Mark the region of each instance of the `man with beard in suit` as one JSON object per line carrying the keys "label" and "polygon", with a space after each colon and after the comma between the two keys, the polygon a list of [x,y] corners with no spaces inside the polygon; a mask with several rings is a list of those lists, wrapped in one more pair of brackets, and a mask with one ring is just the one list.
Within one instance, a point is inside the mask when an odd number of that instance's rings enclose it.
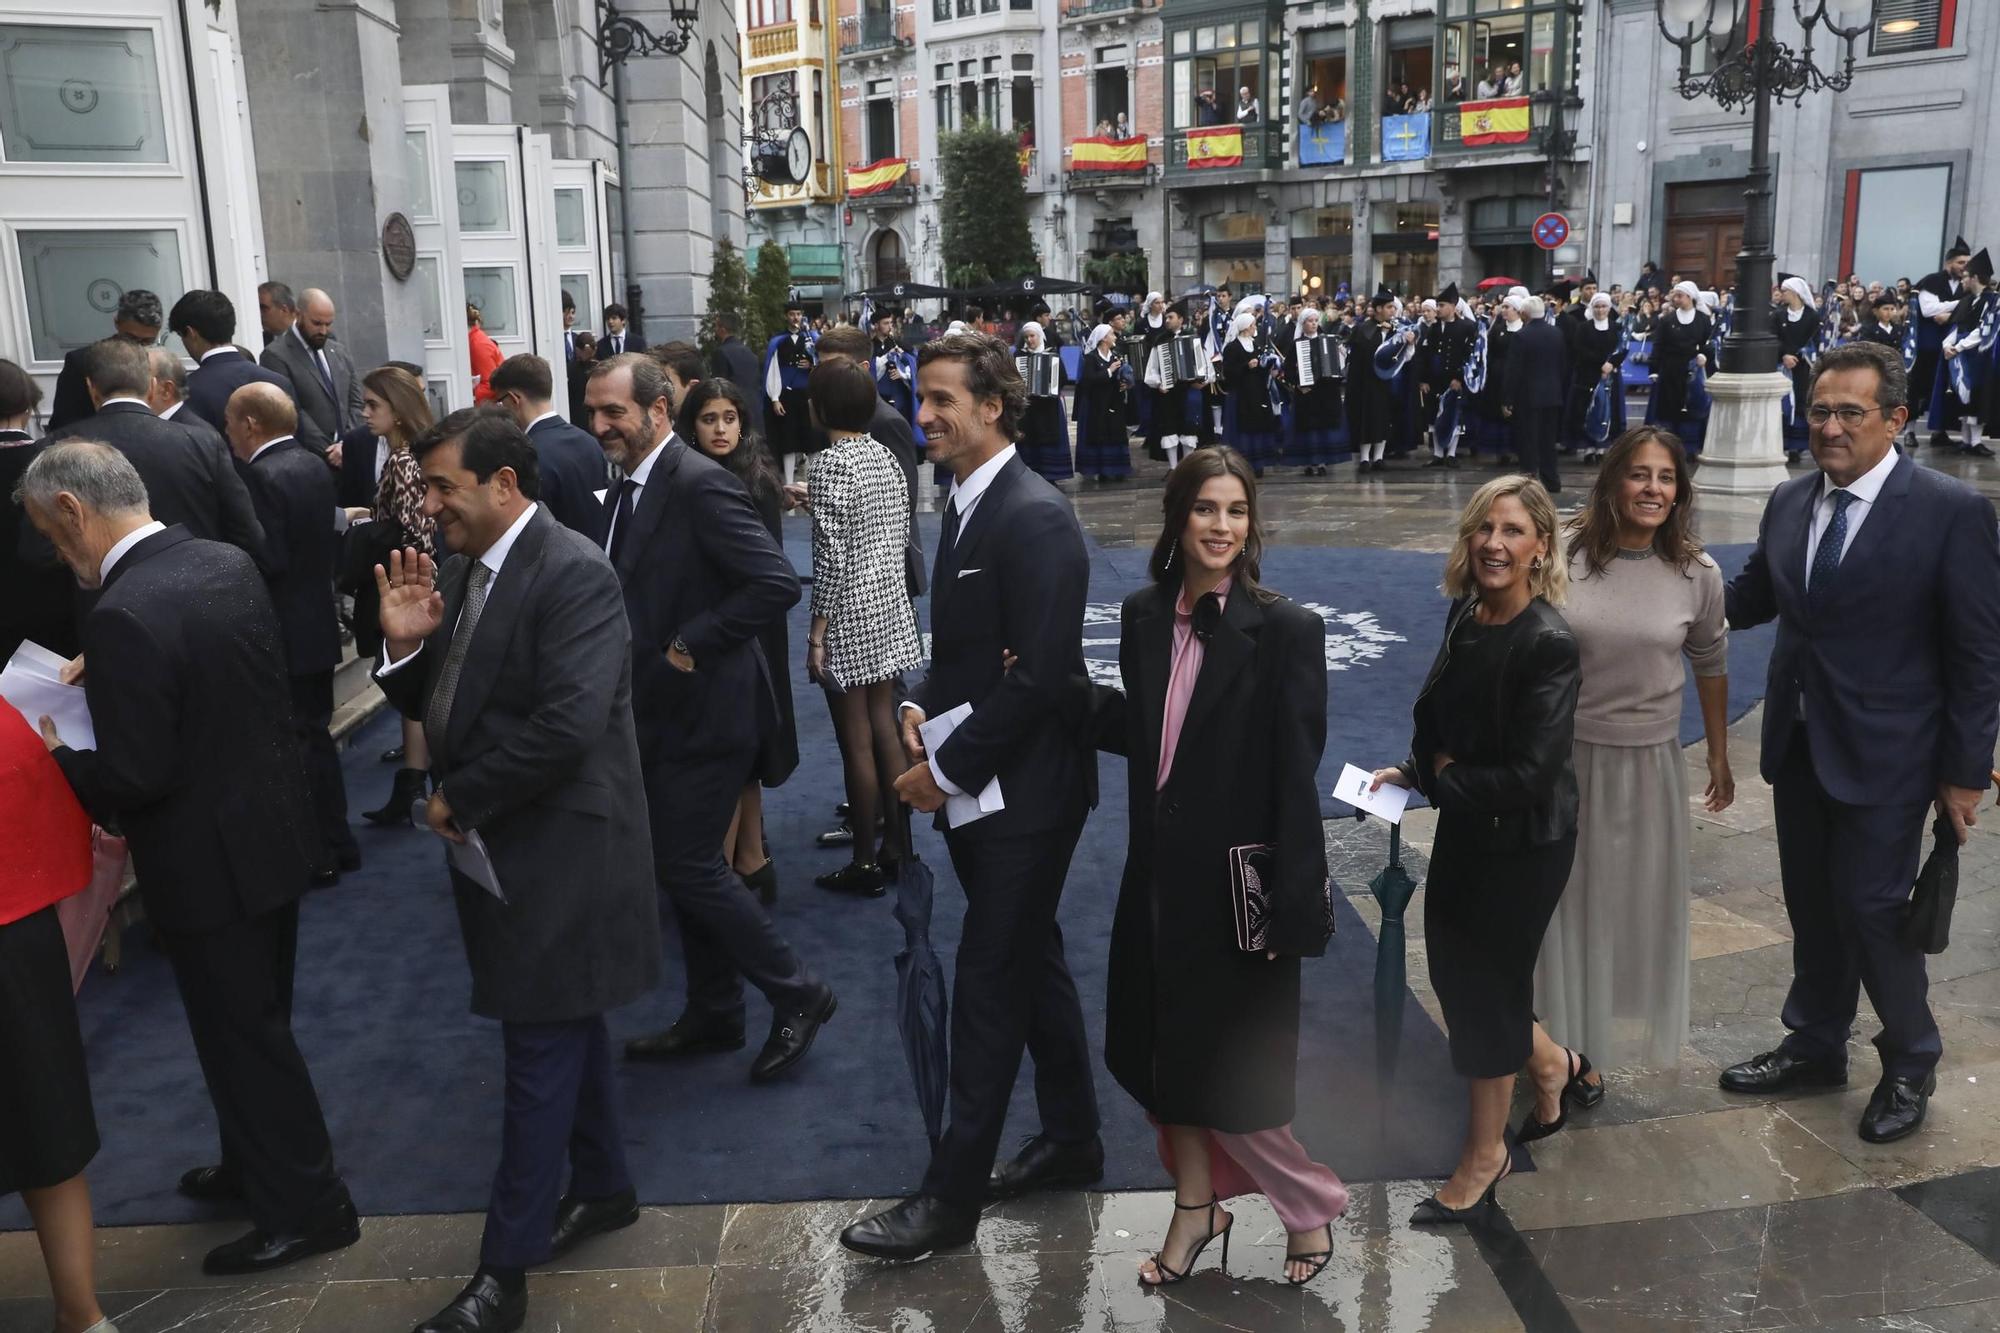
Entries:
{"label": "man with beard in suit", "polygon": [[283,373],[290,380],[299,412],[299,443],[324,459],[331,445],[361,421],[362,397],[360,379],[346,350],[332,337],[336,311],[333,301],[323,290],[307,289],[300,297],[297,319],[286,333],[267,346],[259,361],[266,369]]}

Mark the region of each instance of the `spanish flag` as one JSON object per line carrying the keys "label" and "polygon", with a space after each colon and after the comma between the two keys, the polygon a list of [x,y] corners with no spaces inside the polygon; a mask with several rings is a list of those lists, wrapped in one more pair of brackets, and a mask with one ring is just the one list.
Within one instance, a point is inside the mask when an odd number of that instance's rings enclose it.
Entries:
{"label": "spanish flag", "polygon": [[891,158],[880,160],[862,167],[849,169],[846,176],[847,192],[850,197],[858,197],[880,193],[896,185],[906,177],[909,165],[906,159]]}
{"label": "spanish flag", "polygon": [[1147,144],[1144,136],[1121,140],[1108,138],[1094,137],[1075,140],[1071,146],[1071,166],[1073,170],[1117,172],[1142,171],[1147,165]]}
{"label": "spanish flag", "polygon": [[1017,163],[1021,174],[1024,179],[1029,176],[1033,159],[1033,149],[1029,147],[1019,147],[1017,151]]}
{"label": "spanish flag", "polygon": [[1531,126],[1529,99],[1523,97],[1464,102],[1460,109],[1460,136],[1463,144],[1470,146],[1524,142],[1528,139]]}
{"label": "spanish flag", "polygon": [[1207,168],[1237,166],[1241,164],[1243,151],[1243,133],[1240,125],[1189,128],[1185,133],[1189,168]]}

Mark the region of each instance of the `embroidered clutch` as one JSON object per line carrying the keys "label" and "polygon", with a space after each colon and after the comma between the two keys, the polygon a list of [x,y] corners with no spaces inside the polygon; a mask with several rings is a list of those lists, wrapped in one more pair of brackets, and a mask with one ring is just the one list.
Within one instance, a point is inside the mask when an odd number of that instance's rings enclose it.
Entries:
{"label": "embroidered clutch", "polygon": [[[1265,884],[1276,876],[1275,847],[1270,844],[1251,844],[1229,848],[1230,886],[1238,947],[1245,952],[1264,952],[1270,947],[1267,942],[1270,911],[1269,894]],[[1329,877],[1325,905],[1327,934],[1329,939],[1335,931],[1331,905],[1331,881]]]}

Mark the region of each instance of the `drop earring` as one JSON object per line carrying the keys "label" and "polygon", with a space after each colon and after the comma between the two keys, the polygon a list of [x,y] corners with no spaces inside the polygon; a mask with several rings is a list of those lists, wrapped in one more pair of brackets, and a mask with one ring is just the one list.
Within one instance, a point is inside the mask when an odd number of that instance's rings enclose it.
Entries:
{"label": "drop earring", "polygon": [[1163,570],[1171,570],[1178,552],[1178,539],[1176,538],[1171,545],[1165,561],[1163,565]]}

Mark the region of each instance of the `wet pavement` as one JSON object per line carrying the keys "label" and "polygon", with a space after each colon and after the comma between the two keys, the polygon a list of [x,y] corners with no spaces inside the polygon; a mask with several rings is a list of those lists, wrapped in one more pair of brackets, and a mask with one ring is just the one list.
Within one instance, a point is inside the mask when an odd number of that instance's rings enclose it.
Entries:
{"label": "wet pavement", "polygon": [[[2000,841],[1985,829],[1966,851],[1951,950],[1931,961],[1932,999],[1947,1049],[1928,1126],[1903,1144],[1867,1146],[1854,1131],[1878,1067],[1865,1003],[1851,1055],[1855,1082],[1845,1090],[1779,1098],[1735,1098],[1715,1088],[1718,1068],[1774,1044],[1790,960],[1768,789],[1755,777],[1756,711],[1731,728],[1739,801],[1723,816],[1693,815],[1692,1030],[1678,1071],[1610,1075],[1605,1103],[1535,1149],[1538,1168],[1501,1186],[1501,1208],[1473,1230],[1416,1231],[1405,1221],[1429,1182],[1357,1186],[1326,1272],[1302,1291],[1283,1283],[1284,1232],[1262,1200],[1240,1199],[1227,1276],[1210,1250],[1193,1280],[1165,1292],[1141,1289],[1135,1272],[1169,1219],[1168,1193],[1065,1193],[990,1207],[974,1247],[913,1265],[885,1266],[846,1255],[834,1237],[880,1201],[652,1208],[629,1230],[586,1243],[564,1264],[531,1275],[529,1330],[737,1333],[1137,1333],[1141,1330],[1610,1331],[1637,1333],[1803,1328],[1950,1333],[2000,1329]],[[480,1217],[366,1218],[359,1246],[250,1283],[202,1278],[199,1255],[240,1228],[234,1223],[102,1231],[99,1283],[123,1333],[369,1333],[407,1329],[455,1294],[477,1247]],[[1263,492],[1273,542],[1443,551],[1458,507],[1493,470],[1475,466],[1448,473],[1392,462],[1387,473],[1310,479],[1274,472]],[[1158,467],[1130,483],[1069,483],[1088,529],[1104,545],[1149,545],[1158,531]],[[32,1235],[0,1234],[0,1333],[45,1333],[52,1321]],[[1328,824],[1337,878],[1359,887],[1382,861],[1380,825]],[[1754,540],[1760,501],[1703,499],[1703,536],[1716,543]],[[1423,965],[1420,900],[1408,912],[1412,990],[1436,1014]],[[1998,495],[2000,470],[1953,459],[1949,468]],[[1414,864],[1428,848],[1430,816],[1416,811],[1405,828]],[[1589,474],[1577,464],[1562,499],[1580,502]],[[1364,888],[1349,898],[1371,929],[1378,917]],[[1706,774],[1701,745],[1686,752],[1692,773]]]}

